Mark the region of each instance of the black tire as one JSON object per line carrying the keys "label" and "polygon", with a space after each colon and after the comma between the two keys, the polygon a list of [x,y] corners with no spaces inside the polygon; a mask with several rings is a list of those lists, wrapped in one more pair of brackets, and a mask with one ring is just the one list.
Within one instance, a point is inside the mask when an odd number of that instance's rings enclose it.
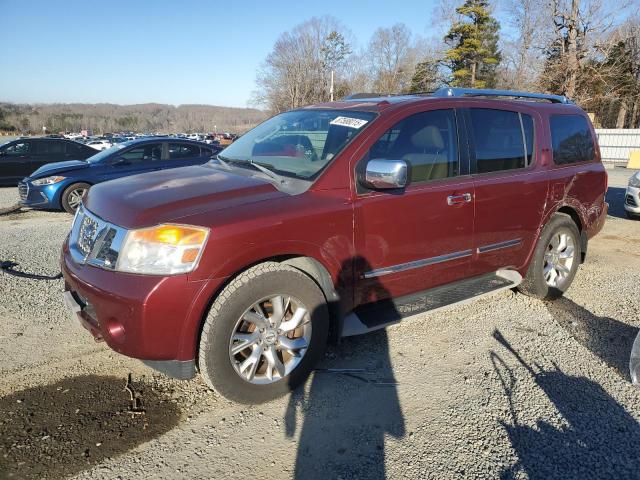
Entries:
{"label": "black tire", "polygon": [[[520,292],[532,297],[544,300],[552,300],[561,297],[571,284],[574,278],[580,264],[582,255],[581,248],[581,237],[578,229],[575,223],[569,215],[562,213],[555,213],[542,230],[526,275],[522,283],[517,287]],[[545,254],[551,241],[553,236],[560,231],[568,232],[573,236],[574,252],[574,260],[567,276],[561,286],[555,287],[549,285],[544,277]]]}
{"label": "black tire", "polygon": [[635,214],[626,210],[625,211],[626,215],[628,219],[634,220],[638,220],[640,219],[640,215],[639,214]]}
{"label": "black tire", "polygon": [[[208,386],[228,399],[247,404],[257,404],[276,398],[289,392],[305,381],[323,354],[327,343],[329,324],[329,316],[325,297],[317,285],[304,273],[292,267],[274,262],[267,262],[255,266],[240,274],[228,284],[213,302],[204,324],[201,336],[199,352],[199,371]],[[264,385],[257,385],[242,378],[233,366],[229,353],[230,340],[238,321],[249,307],[261,299],[279,294],[288,295],[298,298],[308,309],[312,326],[309,345],[299,364],[287,375],[275,382]]]}
{"label": "black tire", "polygon": [[66,188],[63,193],[61,199],[62,206],[65,211],[71,214],[75,214],[78,205],[73,202],[72,200],[74,193],[78,193],[80,191],[85,191],[90,188],[91,184],[81,182],[79,183],[75,183]]}

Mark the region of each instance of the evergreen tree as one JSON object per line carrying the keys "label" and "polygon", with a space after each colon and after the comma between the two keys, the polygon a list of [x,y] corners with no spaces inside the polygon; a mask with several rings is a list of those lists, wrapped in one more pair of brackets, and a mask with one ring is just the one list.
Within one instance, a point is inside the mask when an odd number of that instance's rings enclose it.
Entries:
{"label": "evergreen tree", "polygon": [[464,4],[455,10],[460,15],[467,18],[463,21],[455,22],[445,37],[445,42],[451,47],[445,54],[445,60],[452,72],[451,85],[476,88],[494,88],[496,83],[496,69],[501,59],[501,55],[498,49],[499,30],[500,26],[496,19],[490,15],[488,0],[466,0]]}
{"label": "evergreen tree", "polygon": [[431,91],[437,88],[438,78],[438,70],[436,62],[426,61],[421,62],[417,63],[414,74],[411,80],[410,93],[427,92]]}

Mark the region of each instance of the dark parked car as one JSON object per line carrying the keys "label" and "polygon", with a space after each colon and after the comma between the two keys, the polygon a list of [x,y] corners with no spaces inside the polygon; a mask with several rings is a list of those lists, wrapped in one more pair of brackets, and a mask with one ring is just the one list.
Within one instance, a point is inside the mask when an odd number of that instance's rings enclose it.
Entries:
{"label": "dark parked car", "polygon": [[44,165],[19,183],[20,203],[25,206],[46,209],[63,209],[70,213],[75,212],[86,190],[92,185],[110,180],[140,173],[205,163],[221,149],[201,143],[175,139],[157,138],[122,142],[98,153],[92,148],[93,155],[86,160],[75,160]]}
{"label": "dark parked car", "polygon": [[[407,317],[516,287],[524,294],[551,301],[567,291],[587,253],[588,241],[602,229],[607,213],[607,174],[601,162],[595,133],[586,113],[563,97],[491,90],[443,89],[430,96],[414,95],[338,101],[281,113],[246,133],[206,165],[130,177],[92,188],[84,199],[62,251],[61,266],[65,281],[65,300],[79,323],[110,347],[177,378],[191,378],[199,372],[208,385],[229,398],[252,404],[282,395],[306,380],[331,337],[355,335],[382,328]],[[429,337],[421,340],[428,349]]]}
{"label": "dark parked car", "polygon": [[40,167],[46,164],[72,160],[82,160],[96,154],[96,150],[71,140],[44,137],[46,138],[39,138],[19,139],[0,145],[0,186],[15,186],[23,178],[29,175]]}

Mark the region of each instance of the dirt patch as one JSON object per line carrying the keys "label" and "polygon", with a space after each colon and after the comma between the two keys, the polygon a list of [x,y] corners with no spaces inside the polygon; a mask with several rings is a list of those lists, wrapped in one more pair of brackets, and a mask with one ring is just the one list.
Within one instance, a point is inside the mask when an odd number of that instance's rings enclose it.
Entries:
{"label": "dirt patch", "polygon": [[132,412],[130,408],[130,395],[125,388],[126,380],[113,377],[89,375],[65,379],[50,385],[31,388],[0,398],[0,444],[2,451],[0,458],[0,478],[36,479],[57,479],[77,473],[108,458],[117,456],[172,429],[179,423],[181,416],[178,406],[164,393],[153,389],[149,384],[134,384],[142,403],[143,413]]}

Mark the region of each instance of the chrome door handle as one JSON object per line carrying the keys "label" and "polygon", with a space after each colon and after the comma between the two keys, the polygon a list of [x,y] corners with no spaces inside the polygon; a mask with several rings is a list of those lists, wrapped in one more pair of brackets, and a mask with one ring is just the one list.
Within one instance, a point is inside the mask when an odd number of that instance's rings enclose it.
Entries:
{"label": "chrome door handle", "polygon": [[471,193],[466,193],[462,194],[456,195],[451,195],[447,197],[447,203],[449,206],[454,205],[467,203],[471,202],[472,198],[472,197]]}

